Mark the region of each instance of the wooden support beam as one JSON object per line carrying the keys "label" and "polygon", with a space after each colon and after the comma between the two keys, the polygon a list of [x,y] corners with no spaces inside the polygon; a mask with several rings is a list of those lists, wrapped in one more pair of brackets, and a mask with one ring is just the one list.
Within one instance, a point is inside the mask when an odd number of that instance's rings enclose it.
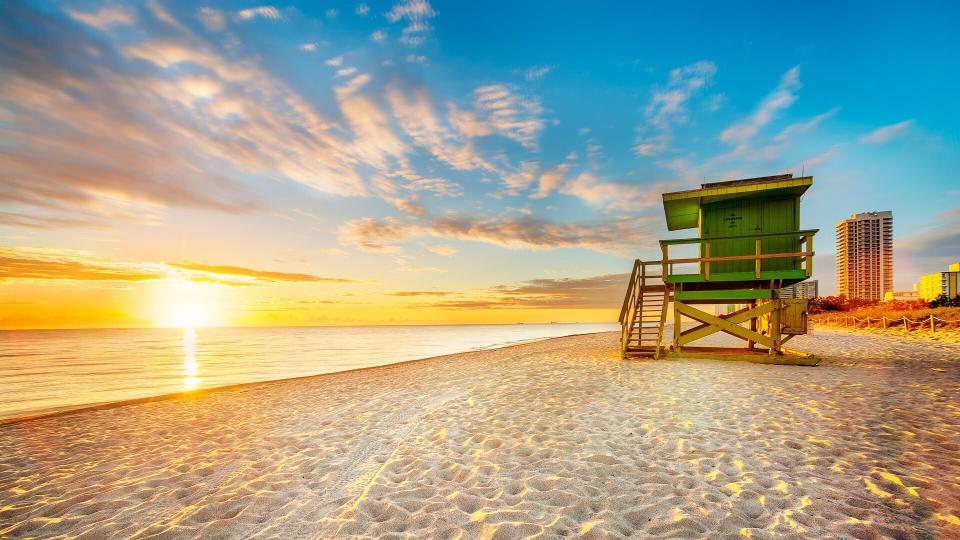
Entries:
{"label": "wooden support beam", "polygon": [[755,264],[755,276],[758,280],[760,278],[761,270],[761,239],[757,238],[755,241],[755,253],[756,257]]}
{"label": "wooden support beam", "polygon": [[752,340],[770,349],[774,348],[775,344],[773,339],[742,327],[736,322],[742,322],[773,311],[775,302],[769,302],[746,311],[730,319],[726,319],[698,310],[680,302],[676,302],[674,308],[676,312],[703,323],[707,323],[709,326],[682,336],[676,333],[675,341],[678,347],[719,331],[727,333],[745,340]]}
{"label": "wooden support beam", "polygon": [[711,268],[710,253],[710,242],[705,242],[704,246],[705,254],[704,270],[705,280],[708,281],[710,280],[710,272]]}

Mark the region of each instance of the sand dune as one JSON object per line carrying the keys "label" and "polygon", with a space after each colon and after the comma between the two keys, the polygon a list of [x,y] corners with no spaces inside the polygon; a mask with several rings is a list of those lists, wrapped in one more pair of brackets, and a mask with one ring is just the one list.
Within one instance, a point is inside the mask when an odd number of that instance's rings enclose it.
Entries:
{"label": "sand dune", "polygon": [[270,383],[0,426],[0,537],[268,537],[523,538],[528,536],[779,538],[960,537],[960,345],[898,341],[890,337],[818,330],[816,334],[794,340],[792,347],[819,353],[826,359],[815,368],[700,360],[618,361],[614,334],[567,337],[500,349],[292,381]]}

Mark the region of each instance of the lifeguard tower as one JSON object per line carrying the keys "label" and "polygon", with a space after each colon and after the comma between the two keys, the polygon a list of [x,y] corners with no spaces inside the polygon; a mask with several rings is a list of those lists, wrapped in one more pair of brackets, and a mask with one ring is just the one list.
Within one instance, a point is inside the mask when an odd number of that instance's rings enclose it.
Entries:
{"label": "lifeguard tower", "polygon": [[[812,177],[795,178],[785,175],[701,184],[699,189],[662,194],[667,227],[671,231],[697,228],[697,238],[660,240],[662,260],[635,262],[621,312],[621,356],[673,356],[736,359],[773,363],[813,365],[819,361],[812,356],[785,349],[783,345],[795,335],[806,333],[807,299],[779,299],[779,289],[808,279],[812,274],[814,230],[800,230],[800,199],[813,182]],[[723,332],[746,341],[744,348],[703,347],[690,344],[717,332]],[[704,305],[733,305],[739,307],[723,315],[703,310]],[[664,336],[670,302],[673,306],[672,339]],[[684,318],[694,321],[694,326],[683,327]],[[689,253],[678,255],[684,248]]]}

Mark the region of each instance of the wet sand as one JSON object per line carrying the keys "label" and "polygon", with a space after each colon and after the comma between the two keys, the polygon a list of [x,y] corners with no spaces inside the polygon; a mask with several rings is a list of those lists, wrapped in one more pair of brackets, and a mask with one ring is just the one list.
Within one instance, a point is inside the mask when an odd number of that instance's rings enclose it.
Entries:
{"label": "wet sand", "polygon": [[614,333],[551,339],[517,346],[316,377],[238,387],[0,426],[0,537],[270,537],[523,538],[529,536],[779,538],[955,538],[960,537],[960,345],[817,328],[815,334],[794,339],[790,347],[820,354],[824,359],[818,367],[776,366],[713,360],[618,360]]}

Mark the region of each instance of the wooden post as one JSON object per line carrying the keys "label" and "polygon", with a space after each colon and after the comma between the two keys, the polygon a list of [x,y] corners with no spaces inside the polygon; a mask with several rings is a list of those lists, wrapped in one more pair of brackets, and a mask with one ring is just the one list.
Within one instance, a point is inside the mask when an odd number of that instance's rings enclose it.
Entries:
{"label": "wooden post", "polygon": [[935,332],[935,327],[934,316],[932,315],[930,315],[930,326],[931,332]]}
{"label": "wooden post", "polygon": [[761,273],[761,260],[759,257],[761,254],[761,239],[757,238],[755,241],[755,253],[757,257],[755,260],[755,277],[759,280]]}
{"label": "wooden post", "polygon": [[679,342],[681,331],[681,315],[677,307],[678,302],[675,295],[674,300],[674,333],[673,348],[675,352],[680,353],[680,346]]}
{"label": "wooden post", "polygon": [[887,328],[887,323],[886,318],[884,315],[882,318],[882,327],[885,331]]}
{"label": "wooden post", "polygon": [[[710,276],[711,262],[708,260],[705,261],[704,272],[705,280],[708,281],[710,280]],[[709,241],[704,243],[705,257],[708,259],[710,258],[710,245]]]}
{"label": "wooden post", "polygon": [[[750,318],[750,328],[752,332],[757,333],[757,317]],[[755,349],[755,342],[752,340],[748,340],[747,345],[748,349]],[[749,304],[751,309],[756,308],[757,304],[757,300],[752,300]]]}
{"label": "wooden post", "polygon": [[813,249],[813,235],[806,236],[806,247],[805,251],[807,252],[806,258],[805,273],[806,277],[812,277]]}
{"label": "wooden post", "polygon": [[782,301],[779,299],[770,300],[776,303],[776,305],[770,313],[770,337],[772,338],[774,346],[770,349],[769,354],[772,355],[778,355],[782,354],[781,347],[781,339],[780,316],[782,305]]}
{"label": "wooden post", "polygon": [[662,274],[665,286],[666,284],[666,279],[669,274],[668,271],[668,248],[667,244],[661,243],[662,257]]}
{"label": "wooden post", "polygon": [[907,325],[907,321],[906,317],[903,317],[903,324],[905,331],[907,331],[909,330]]}

